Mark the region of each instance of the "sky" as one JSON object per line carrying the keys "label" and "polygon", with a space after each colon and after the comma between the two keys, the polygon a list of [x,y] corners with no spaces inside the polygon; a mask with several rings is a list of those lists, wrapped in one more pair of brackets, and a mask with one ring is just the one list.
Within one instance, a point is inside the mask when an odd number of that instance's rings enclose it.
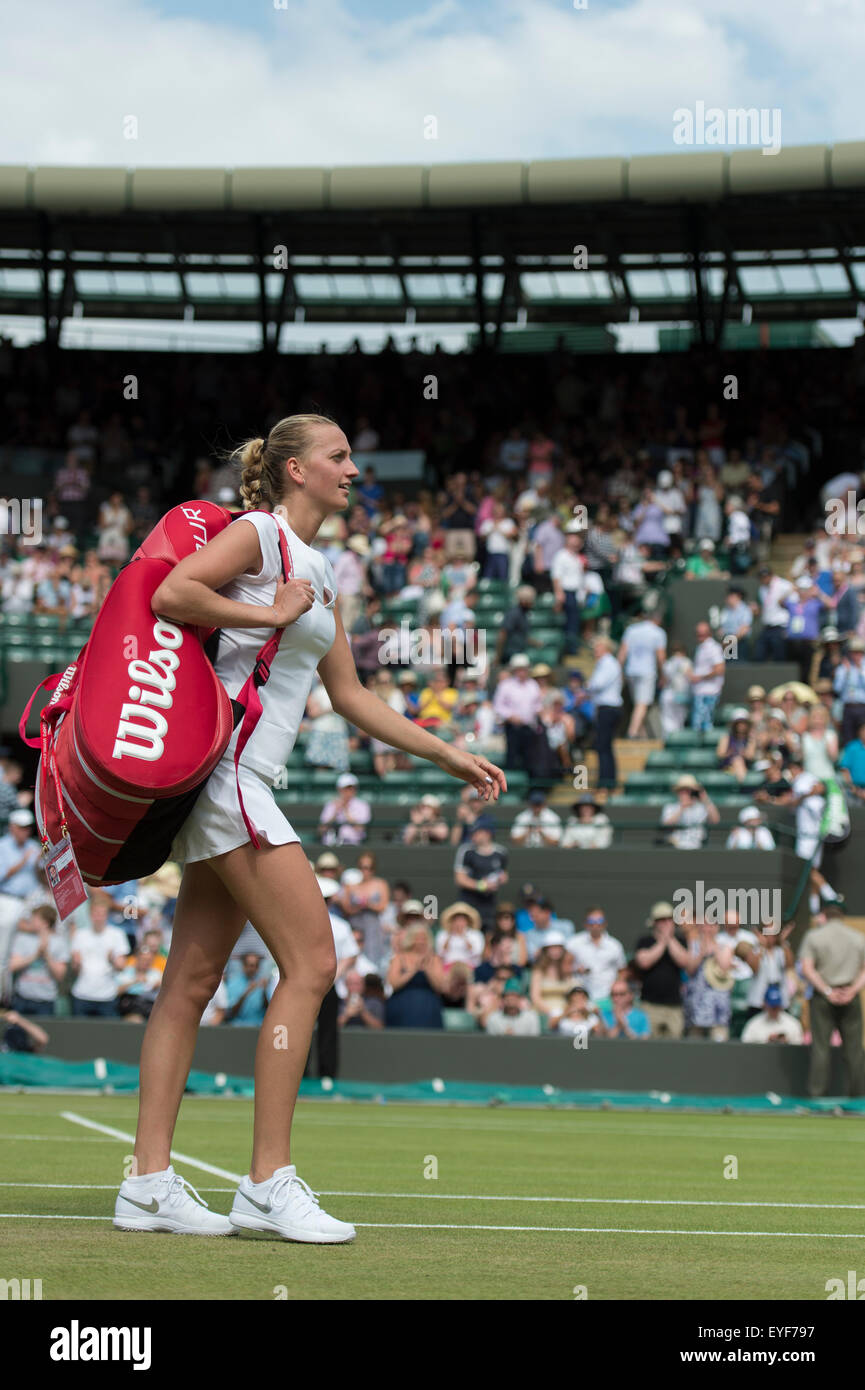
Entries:
{"label": "sky", "polygon": [[538,158],[673,152],[674,111],[697,105],[780,109],[783,144],[832,143],[865,135],[861,87],[865,58],[865,0],[588,0],[503,0],[116,0],[39,0],[38,5],[0,0],[0,163],[146,165],[332,165]]}

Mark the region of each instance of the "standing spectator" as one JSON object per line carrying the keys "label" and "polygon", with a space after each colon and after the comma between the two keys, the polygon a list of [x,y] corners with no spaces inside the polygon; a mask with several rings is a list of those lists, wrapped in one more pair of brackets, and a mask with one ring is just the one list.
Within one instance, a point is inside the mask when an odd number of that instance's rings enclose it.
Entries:
{"label": "standing spectator", "polygon": [[691,726],[694,730],[706,732],[711,730],[715,711],[724,682],[724,653],[719,643],[712,637],[709,625],[705,620],[696,625],[697,644],[694,655],[691,682],[693,693],[693,704]]}
{"label": "standing spectator", "polygon": [[537,591],[532,585],[522,584],[516,590],[516,603],[506,611],[496,639],[496,658],[503,665],[508,665],[517,654],[526,652],[529,646],[538,644],[536,639],[532,639],[530,633],[530,620],[537,598]]}
{"label": "standing spectator", "polygon": [[100,505],[98,521],[99,537],[97,551],[100,560],[118,566],[122,565],[128,560],[130,552],[129,536],[133,528],[132,514],[126,506],[121,491],[115,491]]}
{"label": "standing spectator", "polygon": [[824,1096],[828,1089],[832,1034],[835,1028],[840,1032],[849,1096],[862,1096],[865,1092],[865,1056],[863,1052],[860,992],[865,985],[865,936],[844,923],[839,908],[829,904],[825,910],[825,922],[806,931],[799,950],[799,959],[803,975],[814,990],[810,1003],[810,1018],[812,1041],[808,1090],[812,1097]]}
{"label": "standing spectator", "polygon": [[125,965],[128,952],[128,944],[125,933],[118,928],[108,924],[108,916],[111,909],[110,895],[103,889],[92,889],[87,906],[88,926],[75,927],[71,945],[71,966],[76,978],[71,990],[73,1014],[77,1016],[115,1016],[117,1012],[116,1000],[119,975]]}
{"label": "standing spectator", "polygon": [[685,652],[684,644],[678,641],[671,644],[670,654],[662,664],[661,672],[662,686],[659,703],[662,734],[664,738],[683,729],[686,724],[692,698],[690,677],[693,670],[692,664]]}
{"label": "standing spectator", "polygon": [[507,581],[509,577],[511,555],[518,533],[516,522],[508,515],[502,501],[493,500],[490,518],[483,522],[480,528],[480,534],[486,544],[486,555],[483,566],[483,577],[487,579]]}
{"label": "standing spectator", "polygon": [[91,485],[91,472],[75,449],[70,449],[66,456],[65,462],[56,475],[54,481],[54,493],[63,514],[68,520],[70,529],[74,534],[78,532],[86,525]]}
{"label": "standing spectator", "polygon": [[587,987],[592,1002],[605,1001],[609,998],[613,983],[626,964],[626,958],[621,942],[608,933],[605,913],[601,907],[589,907],[584,919],[584,929],[573,936],[565,945],[573,960],[576,973]]}
{"label": "standing spectator", "polygon": [[787,580],[775,575],[767,564],[759,570],[758,596],[762,627],[757,639],[754,656],[757,663],[769,660],[777,662],[785,661],[785,647],[789,616],[785,601],[794,593],[794,586]]}
{"label": "standing spectator", "polygon": [[464,892],[467,903],[478,913],[483,930],[489,931],[494,927],[497,896],[499,891],[508,881],[508,852],[494,840],[495,822],[490,816],[482,815],[472,825],[470,842],[460,847],[456,856],[454,872],[456,885]]}
{"label": "standing spectator", "polygon": [[825,595],[806,574],[796,581],[796,588],[783,602],[789,613],[786,646],[786,659],[798,663],[800,680],[805,684],[809,681],[812,661],[819,634],[822,611],[830,604]]}
{"label": "standing spectator", "polygon": [[834,903],[839,896],[821,873],[823,850],[824,818],[826,807],[826,785],[810,774],[797,769],[794,763],[797,773],[792,783],[793,804],[796,808],[796,833],[795,852],[798,857],[810,864],[810,905],[812,913],[816,915],[821,900],[825,903]]}
{"label": "standing spectator", "polygon": [[677,801],[664,804],[661,814],[661,826],[671,831],[668,842],[677,849],[700,849],[706,840],[706,824],[718,824],[721,815],[704,789],[692,774],[683,774],[674,784]]}
{"label": "standing spectator", "polygon": [[854,738],[857,729],[865,720],[865,664],[863,658],[865,643],[861,638],[855,637],[848,642],[846,655],[837,669],[833,682],[835,694],[840,698],[842,706],[840,741],[843,748]]}
{"label": "standing spectator", "polygon": [[366,829],[371,817],[370,803],[357,794],[359,780],[354,774],[344,773],[337,780],[337,796],[326,803],[322,811],[319,823],[322,842],[329,845],[362,843],[366,835]]}
{"label": "standing spectator", "polygon": [[615,786],[618,778],[613,742],[622,711],[622,669],[614,653],[614,645],[609,638],[599,637],[594,640],[593,651],[596,661],[587,686],[587,692],[593,700],[595,709],[595,744],[598,760],[598,787],[611,788]]}
{"label": "standing spectator", "polygon": [[540,789],[532,789],[528,795],[528,809],[521,811],[515,818],[511,828],[510,837],[513,843],[528,848],[534,848],[559,845],[562,832],[562,822],[558,814],[547,806],[547,793]]}
{"label": "standing spectator", "polygon": [[694,932],[688,946],[688,959],[684,968],[687,976],[684,992],[684,1015],[688,1036],[710,1037],[713,1041],[728,1041],[732,1009],[732,990],[735,980],[732,969],[733,947],[718,943],[718,923],[702,921]]}
{"label": "standing spectator", "polygon": [[753,614],[749,605],[745,602],[743,589],[732,585],[719,615],[717,630],[717,635],[725,646],[729,645],[729,639],[734,639],[733,651],[734,659],[746,661],[750,660],[750,636],[753,624]]}
{"label": "standing spectator", "polygon": [[55,931],[57,916],[55,908],[47,904],[36,907],[30,915],[26,915],[19,920],[12,942],[8,968],[12,981],[12,1008],[19,1013],[26,1015],[54,1015],[59,986],[65,978],[69,960],[69,952],[64,940]]}
{"label": "standing spectator", "polygon": [[687,512],[687,504],[684,496],[674,479],[673,473],[665,469],[658,474],[657,485],[654,494],[654,500],[663,513],[664,526],[668,536],[680,537],[683,533],[684,522]]}
{"label": "standing spectator", "polygon": [[737,962],[744,962],[749,972],[749,986],[746,1000],[749,1018],[760,1012],[767,987],[774,986],[778,989],[782,1006],[786,1008],[790,1000],[791,994],[787,976],[794,966],[794,957],[787,940],[793,930],[793,922],[780,931],[776,923],[764,923],[759,926],[756,938],[746,939],[752,934],[739,931],[737,941],[733,942],[728,932],[719,937],[719,942],[733,945],[735,953],[734,974]]}
{"label": "standing spectator", "polygon": [[848,796],[860,801],[865,800],[865,721],[859,726],[857,737],[844,748],[838,765]]}
{"label": "standing spectator", "polygon": [[675,930],[673,906],[668,903],[659,901],[651,910],[647,924],[651,929],[651,934],[640,937],[636,944],[634,965],[642,980],[640,1003],[650,1022],[653,1037],[681,1038],[684,1028],[682,1001],[682,972],[686,969],[689,958],[687,945],[683,936]]}
{"label": "standing spectator", "polygon": [[626,737],[634,739],[646,736],[645,718],[654,701],[658,679],[666,656],[667,640],[662,624],[663,616],[660,606],[645,600],[644,605],[644,617],[630,626],[624,633],[619,651],[619,657],[631,694],[633,706]]}
{"label": "standing spectator", "polygon": [[433,951],[429,932],[424,925],[413,925],[400,933],[397,939],[394,954],[388,967],[387,981],[393,990],[386,1004],[386,1027],[391,1028],[443,1028],[441,996],[445,986],[444,968]]}
{"label": "standing spectator", "polygon": [[24,901],[40,887],[36,869],[40,860],[40,844],[31,834],[35,819],[29,810],[20,807],[9,814],[7,832],[0,837],[0,978],[12,932],[23,913]]}
{"label": "standing spectator", "polygon": [[579,645],[581,612],[586,590],[583,528],[578,521],[572,521],[565,528],[565,544],[555,555],[550,570],[556,610],[563,610],[565,618],[565,649],[568,655],[576,655]]}
{"label": "standing spectator", "polygon": [[496,715],[504,723],[506,740],[506,768],[531,770],[532,757],[542,702],[542,695],[539,685],[530,675],[530,660],[525,654],[517,654],[510,660],[509,673],[501,677],[494,695],[493,704]]}

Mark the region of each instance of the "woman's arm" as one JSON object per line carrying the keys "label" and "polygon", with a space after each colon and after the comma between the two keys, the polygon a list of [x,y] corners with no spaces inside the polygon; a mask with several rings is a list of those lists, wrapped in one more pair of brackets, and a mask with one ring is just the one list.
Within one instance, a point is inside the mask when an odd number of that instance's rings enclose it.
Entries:
{"label": "woman's arm", "polygon": [[152,612],[170,620],[208,627],[232,628],[247,627],[285,627],[311,608],[316,598],[310,581],[293,578],[286,583],[278,576],[272,605],[247,604],[228,599],[215,591],[244,573],[259,574],[263,562],[257,531],[253,525],[244,528],[238,519],[199,550],[180,561],[156,589],[151,601]]}
{"label": "woman's arm", "polygon": [[500,791],[508,790],[504,773],[484,757],[468,753],[444,742],[398,714],[361,684],[339,613],[335,611],[336,635],[332,648],[319,664],[318,670],[335,711],[363,732],[395,748],[426,759],[450,774],[475,786],[483,799],[497,801]]}

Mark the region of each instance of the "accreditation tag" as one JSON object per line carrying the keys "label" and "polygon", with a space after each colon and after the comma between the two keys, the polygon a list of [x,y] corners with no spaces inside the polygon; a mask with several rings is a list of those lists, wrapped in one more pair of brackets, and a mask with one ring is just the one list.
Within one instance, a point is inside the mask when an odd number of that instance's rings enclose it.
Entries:
{"label": "accreditation tag", "polygon": [[87,900],[87,895],[71,842],[65,835],[57,844],[47,844],[45,851],[45,867],[49,885],[56,905],[60,921],[64,920],[78,907]]}

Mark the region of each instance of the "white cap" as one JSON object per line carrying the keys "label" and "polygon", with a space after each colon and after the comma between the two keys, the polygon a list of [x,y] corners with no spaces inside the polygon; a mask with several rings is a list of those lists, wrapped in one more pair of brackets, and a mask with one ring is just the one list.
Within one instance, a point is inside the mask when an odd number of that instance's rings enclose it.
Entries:
{"label": "white cap", "polygon": [[343,789],[351,786],[355,787],[359,785],[358,779],[354,774],[348,773],[343,773],[337,780],[337,789]]}
{"label": "white cap", "polygon": [[753,805],[750,805],[743,808],[740,812],[738,818],[739,822],[744,825],[749,821],[762,818],[762,814],[759,808]]}
{"label": "white cap", "polygon": [[341,884],[335,879],[316,875],[317,881],[323,896],[326,900],[340,891]]}
{"label": "white cap", "polygon": [[803,771],[794,780],[792,786],[793,795],[797,797],[809,795],[818,784],[818,780],[813,774]]}
{"label": "white cap", "polygon": [[541,942],[542,947],[561,946],[565,946],[565,937],[563,933],[555,928],[551,928],[544,933]]}
{"label": "white cap", "polygon": [[673,482],[673,474],[668,470],[662,470],[658,475],[657,482],[659,487],[663,488],[667,488],[671,486]]}
{"label": "white cap", "polygon": [[11,812],[8,819],[10,825],[16,825],[22,827],[29,827],[35,824],[33,814],[29,810],[22,808]]}
{"label": "white cap", "polygon": [[343,873],[341,877],[341,884],[346,887],[351,887],[355,886],[363,881],[363,874],[361,870],[357,868],[348,868]]}
{"label": "white cap", "polygon": [[529,657],[524,654],[516,654],[511,659],[509,663],[511,669],[525,669],[530,667],[531,663]]}

